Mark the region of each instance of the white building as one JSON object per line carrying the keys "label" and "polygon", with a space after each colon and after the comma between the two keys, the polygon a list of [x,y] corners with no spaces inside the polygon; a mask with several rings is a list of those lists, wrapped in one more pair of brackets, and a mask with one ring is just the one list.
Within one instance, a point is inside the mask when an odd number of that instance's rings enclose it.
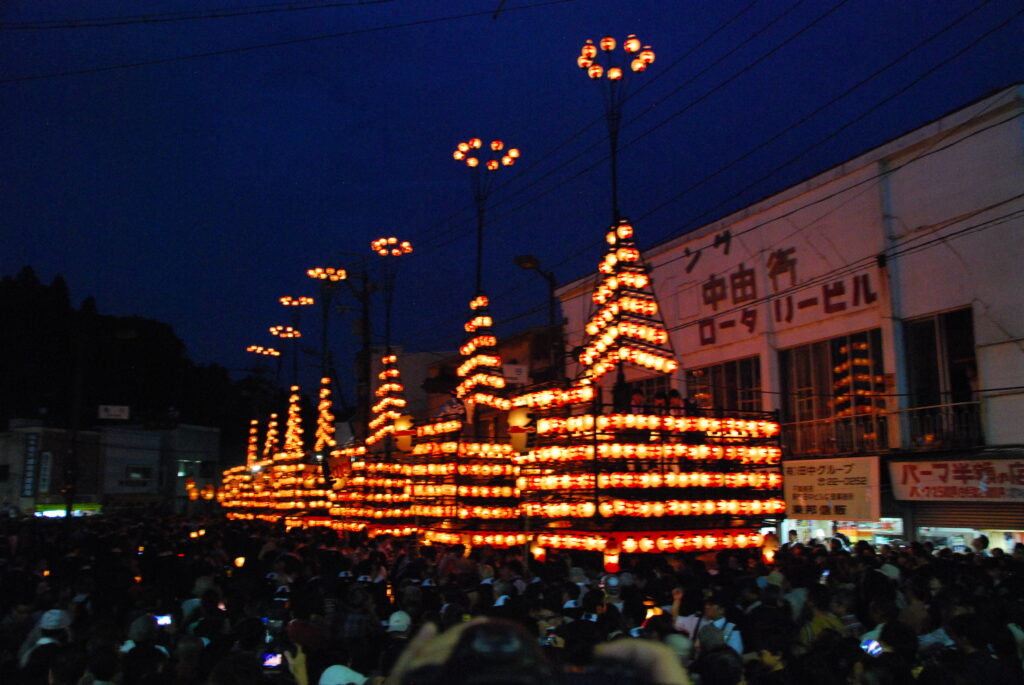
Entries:
{"label": "white building", "polygon": [[[988,532],[993,548],[1024,541],[1024,453],[1014,449],[1024,444],[1024,158],[1024,86],[1017,85],[975,102],[775,195],[644,253],[681,369],[676,379],[645,379],[636,371],[626,378],[647,393],[671,383],[707,410],[779,411],[787,459],[880,456],[879,482],[871,482],[855,497],[873,496],[880,506],[868,521],[839,525],[865,538],[885,527],[893,536],[961,544],[980,531]],[[588,277],[560,288],[570,350],[582,343],[594,281]],[[812,531],[852,513],[831,499],[816,505],[791,501],[788,523]],[[639,240],[657,229],[635,225]]]}

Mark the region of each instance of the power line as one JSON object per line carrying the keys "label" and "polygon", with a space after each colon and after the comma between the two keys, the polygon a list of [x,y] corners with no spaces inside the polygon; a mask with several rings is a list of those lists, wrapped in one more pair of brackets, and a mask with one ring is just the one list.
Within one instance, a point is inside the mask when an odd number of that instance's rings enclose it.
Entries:
{"label": "power line", "polygon": [[[352,30],[317,36],[204,52],[108,66],[0,79],[0,84],[17,83],[116,71],[149,66],[195,60],[209,57],[239,54],[260,50],[308,43],[411,27],[420,26],[490,15],[493,11],[481,11],[413,21],[368,28]],[[518,11],[574,2],[574,0],[545,0],[535,3],[504,8],[504,12]]]}
{"label": "power line", "polygon": [[[739,195],[794,162],[815,147],[836,136],[843,130],[856,123],[916,85],[926,77],[952,60],[963,54],[994,33],[1002,29],[1019,16],[1024,10],[1020,10],[1001,23],[975,39],[966,46],[929,69],[922,75],[892,95],[869,107],[852,121],[845,123],[837,130],[803,150],[794,156],[711,209],[703,212],[681,228],[676,229],[655,241],[659,243],[669,240],[673,236],[682,234],[694,227],[695,222],[739,197]],[[590,171],[607,158],[605,157],[570,178],[508,211],[502,216],[506,216]],[[566,258],[555,264],[553,268],[563,265],[599,245],[603,240],[598,239],[569,254]],[[763,225],[764,223],[746,229],[733,237],[737,237]],[[647,131],[628,143],[632,143],[651,132]],[[810,204],[817,204],[817,200]],[[648,212],[645,217],[652,212]]]}
{"label": "power line", "polygon": [[[667,68],[662,70],[646,81],[623,101],[628,101],[672,70],[753,8],[760,0],[753,0],[730,17],[670,64]],[[545,161],[570,144],[604,119],[603,114],[593,119],[567,138],[538,157],[531,157],[531,161],[514,176],[506,182],[495,187],[496,192],[511,186],[537,168]],[[524,188],[514,191],[515,195],[533,186],[578,158],[578,154],[547,173]],[[472,208],[467,206],[454,213],[444,220],[435,223],[426,231],[431,231],[446,227],[450,219]],[[456,234],[451,239],[433,246],[428,245],[424,250],[428,253],[446,246],[461,236]],[[597,142],[587,147],[584,152],[588,152],[607,140],[606,135]],[[443,233],[450,234],[459,227],[451,226]],[[500,200],[487,208],[491,209],[508,200]],[[739,44],[743,46],[753,38],[753,35]],[[777,19],[769,23],[771,26]],[[469,225],[465,221],[462,226]],[[805,0],[799,0],[798,5]]]}
{"label": "power line", "polygon": [[[723,87],[745,74],[786,45],[813,28],[823,20],[848,2],[850,0],[841,0],[836,5],[804,26],[762,55],[716,86],[696,100],[690,103],[671,118],[689,109]],[[545,189],[539,193],[506,211],[499,218],[508,216],[533,203],[588,173],[602,164],[609,158],[605,155],[573,175]],[[623,148],[652,132],[667,122],[667,120],[647,131],[623,146]],[[599,240],[588,245],[576,254],[580,254],[601,242]],[[565,164],[559,166],[557,170],[562,168],[568,163],[577,160],[581,155],[577,155]],[[547,177],[552,172],[548,172],[541,180]],[[454,238],[445,244],[451,243]]]}
{"label": "power line", "polygon": [[311,4],[293,3],[274,3],[263,5],[224,8],[201,11],[186,11],[156,14],[147,14],[91,18],[30,21],[0,24],[0,30],[7,31],[67,29],[106,27],[174,22],[209,19],[217,19],[332,8],[369,6],[393,2],[395,0],[349,0],[344,2],[320,2]]}
{"label": "power line", "polygon": [[[936,71],[967,52],[984,40],[1007,26],[1024,12],[1023,8],[970,42],[962,48],[931,67],[909,83],[833,131],[805,148],[785,162],[777,166],[748,184],[726,199],[695,217],[687,224],[676,230],[675,235],[683,234],[708,215],[716,212],[738,198],[745,192],[763,181],[773,177],[779,172],[803,157],[807,153],[839,135],[843,131],[874,113],[878,108],[892,101],[910,90]],[[622,147],[626,147],[650,132],[648,131]],[[660,240],[671,239],[671,234]]]}
{"label": "power line", "polygon": [[958,25],[994,0],[985,0],[901,54],[897,57],[810,112],[796,122],[784,128],[763,142],[704,177],[642,215],[640,221],[659,211],[669,204],[683,197],[696,188],[712,179],[771,144],[789,132],[804,124],[815,116],[898,64],[929,43]]}

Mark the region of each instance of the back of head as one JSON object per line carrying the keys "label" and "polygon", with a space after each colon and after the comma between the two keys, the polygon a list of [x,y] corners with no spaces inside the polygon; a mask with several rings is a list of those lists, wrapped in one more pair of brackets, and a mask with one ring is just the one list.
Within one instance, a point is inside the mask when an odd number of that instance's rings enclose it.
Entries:
{"label": "back of head", "polygon": [[694,670],[701,676],[701,685],[737,685],[744,680],[744,666],[741,658],[732,648],[722,646],[705,653],[694,666]]}

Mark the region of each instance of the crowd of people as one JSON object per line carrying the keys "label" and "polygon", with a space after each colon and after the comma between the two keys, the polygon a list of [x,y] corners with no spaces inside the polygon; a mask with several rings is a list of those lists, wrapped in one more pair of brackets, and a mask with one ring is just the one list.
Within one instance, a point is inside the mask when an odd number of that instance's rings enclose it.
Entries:
{"label": "crowd of people", "polygon": [[521,685],[566,683],[764,685],[1024,683],[1024,546],[959,553],[916,543],[889,547],[831,539],[787,542],[768,564],[759,550],[667,555],[623,555],[617,573],[605,572],[600,556],[549,550],[541,562],[522,549],[462,548],[313,528],[290,530],[266,522],[99,516],[70,522],[26,519],[0,520],[0,674],[11,685],[121,684],[246,685],[277,682],[304,685],[467,683]]}

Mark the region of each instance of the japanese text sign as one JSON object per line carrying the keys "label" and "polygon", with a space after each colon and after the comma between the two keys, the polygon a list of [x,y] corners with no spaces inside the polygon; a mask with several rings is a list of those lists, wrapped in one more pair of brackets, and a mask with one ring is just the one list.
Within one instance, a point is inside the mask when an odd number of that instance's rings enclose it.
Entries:
{"label": "japanese text sign", "polygon": [[879,457],[861,457],[845,458],[837,457],[828,459],[787,461],[783,467],[785,500],[788,514],[791,518],[817,520],[875,521],[880,519]]}
{"label": "japanese text sign", "polygon": [[901,500],[929,501],[934,500],[1024,502],[1024,460],[984,460],[893,462],[889,464],[895,498]]}

